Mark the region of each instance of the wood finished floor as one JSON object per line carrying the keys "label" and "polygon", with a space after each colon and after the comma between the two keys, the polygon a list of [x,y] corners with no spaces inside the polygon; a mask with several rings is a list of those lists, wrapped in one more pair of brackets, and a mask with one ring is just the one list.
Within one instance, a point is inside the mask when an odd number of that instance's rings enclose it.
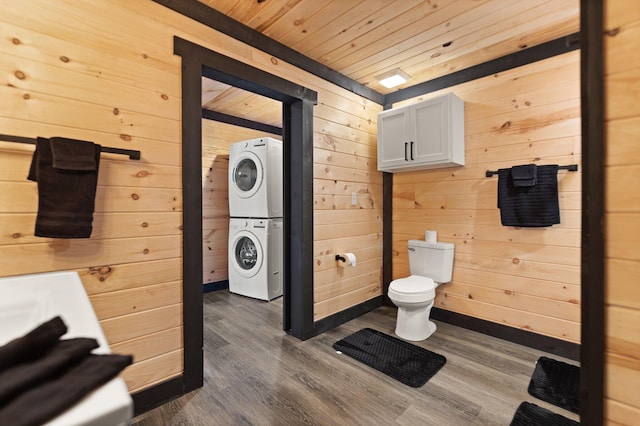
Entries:
{"label": "wood finished floor", "polygon": [[395,324],[395,307],[382,307],[321,335],[303,342],[281,331],[282,303],[281,299],[269,303],[238,296],[224,290],[204,294],[204,387],[137,417],[134,426],[177,425],[417,425],[508,425],[521,401],[529,401],[575,420],[579,416],[529,396],[527,387],[537,359],[544,355],[573,364],[577,363],[556,356],[440,322],[437,331],[433,336],[417,345],[446,356],[447,364],[426,384],[419,388],[411,388],[345,355],[339,355],[331,348],[334,342],[360,329],[368,327],[393,335]]}

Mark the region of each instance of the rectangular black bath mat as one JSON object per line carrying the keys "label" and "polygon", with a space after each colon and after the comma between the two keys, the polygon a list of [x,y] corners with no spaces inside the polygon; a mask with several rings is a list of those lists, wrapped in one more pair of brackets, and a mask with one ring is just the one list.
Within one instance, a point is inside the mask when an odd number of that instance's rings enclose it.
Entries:
{"label": "rectangular black bath mat", "polygon": [[441,369],[446,363],[445,357],[383,333],[369,328],[365,328],[335,343],[333,348],[411,387],[419,387],[423,385]]}
{"label": "rectangular black bath mat", "polygon": [[578,426],[579,423],[547,409],[528,402],[522,402],[518,408],[509,426]]}
{"label": "rectangular black bath mat", "polygon": [[535,369],[528,387],[528,392],[533,396],[547,402],[575,413],[579,413],[580,404],[579,395],[580,368],[566,363],[545,357],[542,357],[537,361]]}

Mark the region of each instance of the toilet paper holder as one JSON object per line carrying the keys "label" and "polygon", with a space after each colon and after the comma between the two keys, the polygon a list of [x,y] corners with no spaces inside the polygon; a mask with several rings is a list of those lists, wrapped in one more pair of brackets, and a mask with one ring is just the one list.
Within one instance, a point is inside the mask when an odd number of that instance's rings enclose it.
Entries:
{"label": "toilet paper holder", "polygon": [[338,264],[338,266],[352,266],[350,267],[356,266],[356,258],[355,254],[347,252],[348,253],[339,253],[335,255],[335,258],[336,262],[343,262]]}

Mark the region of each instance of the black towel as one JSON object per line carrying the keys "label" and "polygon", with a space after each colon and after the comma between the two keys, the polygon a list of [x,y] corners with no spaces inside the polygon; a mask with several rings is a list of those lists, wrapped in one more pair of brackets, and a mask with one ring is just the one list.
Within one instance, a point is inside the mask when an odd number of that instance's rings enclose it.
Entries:
{"label": "black towel", "polygon": [[6,405],[0,407],[0,425],[25,426],[35,426],[40,425],[60,414],[77,403],[89,393],[118,375],[125,368],[132,363],[132,357],[120,355],[89,355],[80,361],[56,379],[45,382],[41,385],[25,391]]}
{"label": "black towel", "polygon": [[96,145],[91,142],[55,137],[50,138],[52,153],[52,164],[54,168],[59,171],[78,172],[86,171],[89,172],[97,172],[99,163],[99,150],[96,154]]}
{"label": "black towel", "polygon": [[0,373],[0,406],[1,406],[24,391],[44,381],[57,376],[79,360],[89,355],[91,351],[99,346],[96,340],[91,338],[74,338],[76,339],[60,340],[47,353],[32,361],[27,361],[13,367]]}
{"label": "black towel", "polygon": [[42,424],[58,415],[78,402],[91,392],[115,377],[134,360],[131,356],[115,355],[94,355],[89,352],[99,346],[94,338],[79,338],[64,340],[58,338],[68,330],[60,318],[56,317],[42,324],[23,336],[9,342],[0,348],[0,425],[25,426]]}
{"label": "black towel", "polygon": [[512,173],[510,169],[498,169],[498,207],[500,211],[502,225],[507,226],[532,227],[544,227],[560,223],[560,215],[558,197],[558,186],[557,177],[558,165],[537,166],[535,186],[514,186]]}
{"label": "black towel", "polygon": [[513,181],[513,185],[516,187],[524,186],[527,187],[531,186],[535,186],[537,179],[537,168],[535,164],[529,164],[525,165],[515,166],[511,168],[511,174]]}
{"label": "black towel", "polygon": [[100,156],[101,146],[90,142],[61,138],[48,139],[39,137],[36,144],[36,149],[33,156],[28,179],[38,182],[38,211],[35,227],[35,236],[54,238],[89,238],[91,234]]}
{"label": "black towel", "polygon": [[10,368],[23,362],[32,360],[41,356],[51,349],[67,331],[67,327],[59,316],[41,324],[28,333],[7,343],[0,347],[0,372]]}

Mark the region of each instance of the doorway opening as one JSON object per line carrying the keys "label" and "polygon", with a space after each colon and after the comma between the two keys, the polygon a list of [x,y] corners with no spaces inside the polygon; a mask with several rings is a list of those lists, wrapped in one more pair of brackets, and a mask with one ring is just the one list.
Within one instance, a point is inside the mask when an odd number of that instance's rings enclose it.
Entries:
{"label": "doorway opening", "polygon": [[183,321],[184,357],[183,387],[184,393],[201,387],[203,382],[203,296],[202,163],[202,76],[210,79],[279,101],[282,105],[283,175],[283,251],[284,259],[283,294],[283,330],[302,340],[312,337],[314,331],[313,314],[313,107],[317,102],[316,92],[175,36],[174,53],[182,57],[182,163],[183,195]]}
{"label": "doorway opening", "polygon": [[[230,240],[230,220],[237,218],[277,219],[282,217],[282,178],[281,173],[282,153],[276,141],[282,141],[282,103],[278,101],[202,76],[202,150],[203,160],[202,171],[203,211],[203,278],[204,292],[229,288],[233,292],[264,299],[265,288],[269,289],[269,301],[277,294],[282,294],[280,266],[275,257],[282,259],[281,248],[277,243],[282,237],[278,234],[275,241],[267,234],[267,241],[259,243],[251,253],[264,252],[253,264],[253,268],[245,271],[238,262],[234,263],[228,255],[233,249],[229,247]],[[230,170],[241,171],[245,179],[231,179]],[[276,222],[270,221],[267,229],[281,229]],[[263,252],[274,244],[278,246],[276,251]],[[260,142],[256,149],[252,148],[257,140],[265,141],[266,145]],[[252,228],[255,222],[251,221],[243,225]]]}

